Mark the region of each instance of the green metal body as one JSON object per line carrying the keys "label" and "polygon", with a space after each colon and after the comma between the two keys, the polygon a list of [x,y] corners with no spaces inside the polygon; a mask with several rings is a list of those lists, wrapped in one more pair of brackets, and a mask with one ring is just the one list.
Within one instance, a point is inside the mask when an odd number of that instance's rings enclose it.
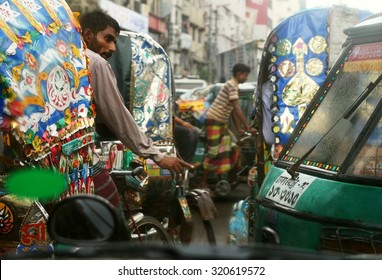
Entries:
{"label": "green metal body", "polygon": [[266,197],[269,193],[277,180],[286,171],[282,168],[272,167],[261,187],[259,194],[255,198],[255,215],[254,234],[255,242],[267,242],[264,238],[264,228],[270,228],[274,230],[279,237],[279,244],[283,246],[299,247],[311,249],[322,249],[322,232],[323,228],[335,228],[361,230],[366,233],[371,232],[382,232],[382,188],[375,186],[370,186],[346,183],[316,177],[301,196],[296,204],[292,207],[285,206]]}

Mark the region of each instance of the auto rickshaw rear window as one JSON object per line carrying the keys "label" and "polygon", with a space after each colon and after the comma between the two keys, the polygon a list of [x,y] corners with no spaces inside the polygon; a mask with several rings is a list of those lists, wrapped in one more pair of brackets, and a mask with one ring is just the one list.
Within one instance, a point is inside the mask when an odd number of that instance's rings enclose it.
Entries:
{"label": "auto rickshaw rear window", "polygon": [[[367,137],[364,132],[365,127],[381,100],[382,88],[379,82],[382,69],[382,42],[356,45],[347,50],[342,57],[343,64],[338,62],[323,86],[318,92],[309,112],[305,112],[304,118],[301,119],[302,127],[291,140],[281,156],[282,161],[295,162],[317,143],[317,146],[304,162],[304,165],[326,170],[339,172],[350,152],[353,152],[354,146],[359,137]],[[378,139],[374,152],[378,153],[381,143],[381,134],[377,128],[372,134]],[[362,168],[353,166],[352,171],[360,173]],[[361,101],[360,97],[369,89],[371,89]],[[350,110],[350,115],[344,119],[344,115]],[[377,166],[377,159],[375,159],[373,164]]]}
{"label": "auto rickshaw rear window", "polygon": [[[382,133],[382,117],[378,123],[378,124],[369,137],[358,155],[353,162],[353,163],[347,171],[347,174],[365,177],[374,178],[382,178],[382,149],[381,145]],[[381,89],[381,85],[379,88]]]}

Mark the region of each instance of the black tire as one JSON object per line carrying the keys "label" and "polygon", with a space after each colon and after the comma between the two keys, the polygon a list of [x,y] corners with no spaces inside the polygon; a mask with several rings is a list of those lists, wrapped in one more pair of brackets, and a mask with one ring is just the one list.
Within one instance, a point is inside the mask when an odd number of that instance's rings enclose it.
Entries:
{"label": "black tire", "polygon": [[136,224],[136,226],[132,225],[130,226],[128,231],[130,238],[130,242],[135,242],[143,244],[148,244],[146,243],[155,244],[168,244],[172,242],[170,236],[168,235],[167,231],[164,227],[155,217],[146,216],[139,220]]}
{"label": "black tire", "polygon": [[[192,226],[191,224],[192,231],[190,239],[188,243],[188,244],[195,245],[216,245],[216,240],[214,232],[213,227],[210,221],[203,220],[198,207],[194,205],[190,206],[190,208],[191,213],[192,217]],[[183,228],[186,225],[182,225]],[[187,229],[187,224],[186,227]]]}

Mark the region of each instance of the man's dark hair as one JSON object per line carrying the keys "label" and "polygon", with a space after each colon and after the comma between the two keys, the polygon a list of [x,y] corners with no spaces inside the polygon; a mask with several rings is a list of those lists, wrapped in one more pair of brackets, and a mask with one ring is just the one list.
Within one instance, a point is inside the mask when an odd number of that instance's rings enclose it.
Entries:
{"label": "man's dark hair", "polygon": [[234,76],[239,72],[250,73],[251,71],[250,67],[248,65],[240,63],[238,63],[234,65],[232,69],[233,76]]}
{"label": "man's dark hair", "polygon": [[116,30],[117,34],[121,33],[120,32],[120,27],[117,21],[113,18],[102,11],[100,10],[95,10],[93,11],[85,14],[80,17],[79,20],[82,30],[83,31],[88,28],[95,34],[96,34],[101,31],[106,29],[107,27],[111,27]]}

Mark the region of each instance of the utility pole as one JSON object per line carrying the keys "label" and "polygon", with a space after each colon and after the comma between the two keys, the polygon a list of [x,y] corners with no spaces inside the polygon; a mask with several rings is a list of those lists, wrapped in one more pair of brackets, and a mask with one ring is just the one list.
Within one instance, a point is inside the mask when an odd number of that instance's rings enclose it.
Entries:
{"label": "utility pole", "polygon": [[218,41],[219,35],[218,30],[219,32],[219,8],[223,7],[228,10],[227,6],[231,4],[215,5],[214,7],[212,3],[209,6],[209,15],[208,19],[209,25],[208,39],[209,43],[209,52],[208,50],[209,58],[208,70],[209,76],[209,83],[212,83],[217,73],[218,61]]}
{"label": "utility pole", "polygon": [[213,56],[212,49],[212,5],[210,2],[209,7],[209,13],[208,20],[209,24],[208,35],[208,43],[209,41],[208,48],[209,59],[208,68],[208,81],[211,85],[212,81],[212,54]]}

